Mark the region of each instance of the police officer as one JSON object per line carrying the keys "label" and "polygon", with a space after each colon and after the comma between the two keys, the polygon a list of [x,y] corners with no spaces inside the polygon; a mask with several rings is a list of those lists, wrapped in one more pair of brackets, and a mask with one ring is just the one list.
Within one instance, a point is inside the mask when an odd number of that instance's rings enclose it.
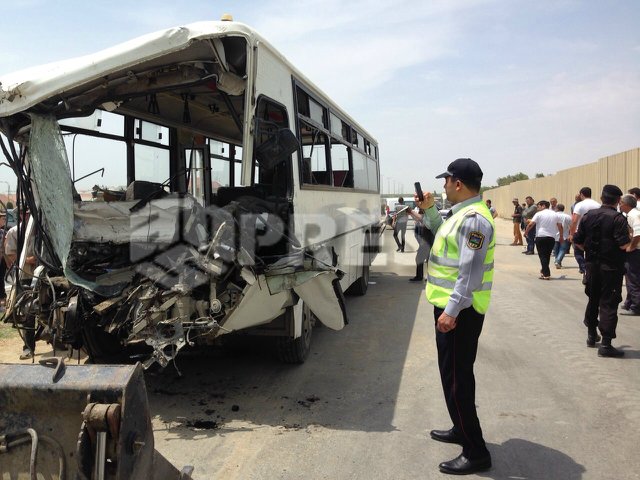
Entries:
{"label": "police officer", "polygon": [[450,430],[431,430],[430,437],[437,441],[460,444],[463,449],[461,454],[453,460],[441,463],[439,467],[441,472],[452,474],[469,474],[489,469],[491,465],[491,457],[484,440],[475,405],[475,380],[473,369],[485,314],[489,305],[493,275],[493,260],[495,244],[495,228],[492,215],[479,194],[483,173],[476,161],[466,158],[453,161],[444,173],[435,178],[445,178],[444,189],[453,206],[445,223],[434,206],[434,197],[428,193],[424,193],[424,201],[420,202],[416,197],[416,202],[424,211],[423,224],[436,234],[428,262],[426,294],[428,301],[434,305],[439,369],[446,403],[453,426]]}
{"label": "police officer", "polygon": [[624,273],[625,250],[630,243],[628,224],[624,216],[616,210],[622,195],[621,189],[614,185],[605,185],[602,190],[601,207],[587,212],[581,219],[577,232],[574,236],[574,243],[585,251],[585,277],[586,283],[585,292],[589,298],[585,312],[584,323],[588,328],[587,347],[594,347],[599,339],[597,329],[601,332],[602,342],[598,352],[599,357],[619,357],[624,355],[624,351],[614,348],[611,344],[611,339],[616,338],[617,308],[622,299],[622,284]]}

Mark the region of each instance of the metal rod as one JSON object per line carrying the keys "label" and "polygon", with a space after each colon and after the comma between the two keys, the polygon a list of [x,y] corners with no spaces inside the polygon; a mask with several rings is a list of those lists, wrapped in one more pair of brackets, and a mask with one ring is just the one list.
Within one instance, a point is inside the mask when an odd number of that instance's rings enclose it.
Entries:
{"label": "metal rod", "polygon": [[94,471],[93,480],[104,480],[105,467],[106,457],[106,440],[107,432],[97,432],[96,441],[96,448],[94,466]]}

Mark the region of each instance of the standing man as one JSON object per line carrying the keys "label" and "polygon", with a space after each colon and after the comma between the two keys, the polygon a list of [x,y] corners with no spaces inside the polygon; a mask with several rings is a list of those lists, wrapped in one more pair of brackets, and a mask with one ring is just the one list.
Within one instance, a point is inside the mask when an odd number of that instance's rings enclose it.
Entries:
{"label": "standing man", "polygon": [[510,244],[513,246],[522,245],[523,241],[520,229],[520,225],[522,216],[522,208],[519,204],[518,198],[514,198],[512,202],[514,205],[514,213],[512,214],[514,241]]}
{"label": "standing man", "polygon": [[444,189],[453,206],[445,223],[434,206],[434,197],[428,192],[421,203],[415,196],[417,205],[424,210],[423,224],[436,234],[428,262],[426,294],[428,301],[434,305],[434,313],[440,377],[448,410],[453,427],[448,430],[433,430],[429,433],[432,439],[443,442],[460,444],[463,452],[455,459],[439,464],[439,471],[450,474],[469,474],[490,469],[491,457],[484,441],[475,403],[475,380],[473,369],[485,315],[489,306],[493,274],[493,263],[495,243],[495,228],[492,216],[479,194],[483,173],[478,164],[469,158],[460,158],[449,164],[447,171],[435,178],[445,178]]}
{"label": "standing man", "polygon": [[568,250],[569,244],[568,239],[572,217],[566,213],[564,204],[557,204],[557,214],[560,222],[563,228],[563,236],[558,235],[554,248],[555,267],[558,269],[562,269],[562,261]]}
{"label": "standing man", "polygon": [[[596,201],[591,199],[592,192],[590,187],[583,187],[580,191],[578,197],[581,200],[575,204],[572,214],[572,223],[570,229],[569,241],[574,243],[574,255],[579,267],[579,273],[585,275],[585,259],[584,252],[581,248],[577,247],[573,241],[573,237],[578,229],[581,218],[589,211],[600,207],[600,204]],[[583,284],[587,280],[583,277]]]}
{"label": "standing man", "polygon": [[559,211],[558,210],[558,200],[554,197],[553,197],[549,200],[550,204],[550,209],[555,212]]}
{"label": "standing man", "polygon": [[527,228],[533,217],[537,213],[538,209],[536,204],[534,203],[534,199],[530,196],[525,197],[526,204],[526,208],[523,210],[522,215],[525,222],[525,236],[527,244],[527,249],[521,253],[528,255],[534,255],[535,240],[536,232],[535,225],[531,228]]}
{"label": "standing man", "polygon": [[616,338],[617,314],[618,306],[622,299],[622,282],[624,274],[624,254],[630,243],[628,225],[624,216],[616,210],[622,195],[620,188],[614,185],[604,185],[602,192],[602,207],[587,212],[582,218],[574,238],[575,246],[585,251],[586,285],[585,292],[589,298],[585,313],[584,322],[588,329],[587,346],[593,348],[599,339],[597,333],[598,327],[602,336],[602,342],[598,352],[599,357],[619,357],[624,355],[624,351],[614,348],[611,344],[612,339]]}
{"label": "standing man", "polygon": [[[405,209],[404,201],[403,197],[399,197],[398,202],[395,208],[396,211],[393,222],[393,237],[397,245],[397,252],[404,252],[405,246],[405,239],[407,227],[408,217],[407,209]],[[400,234],[401,239],[400,241],[397,234]]]}
{"label": "standing man", "polygon": [[434,236],[431,230],[427,229],[422,222],[424,212],[419,208],[417,213],[413,209],[408,209],[407,212],[415,221],[414,234],[418,243],[418,247],[415,258],[416,266],[416,273],[414,277],[409,279],[410,282],[422,282],[424,279],[424,263],[428,261],[430,250],[434,240]]}
{"label": "standing man", "polygon": [[626,253],[625,265],[626,275],[625,275],[627,295],[626,299],[622,307],[623,310],[622,315],[632,315],[636,316],[640,315],[640,210],[637,209],[637,201],[634,195],[628,194],[622,197],[620,205],[620,210],[627,215],[627,219],[631,232],[631,242],[627,248]]}
{"label": "standing man", "polygon": [[550,203],[545,200],[538,201],[538,211],[527,226],[526,234],[531,229],[535,229],[536,233],[535,244],[538,250],[538,254],[541,264],[540,279],[546,280],[550,280],[550,269],[549,267],[551,254],[557,237],[563,238],[563,229],[561,221],[557,213],[550,210]]}
{"label": "standing man", "polygon": [[485,202],[491,214],[494,219],[498,216],[497,210],[492,206],[492,202],[490,199],[486,199]]}

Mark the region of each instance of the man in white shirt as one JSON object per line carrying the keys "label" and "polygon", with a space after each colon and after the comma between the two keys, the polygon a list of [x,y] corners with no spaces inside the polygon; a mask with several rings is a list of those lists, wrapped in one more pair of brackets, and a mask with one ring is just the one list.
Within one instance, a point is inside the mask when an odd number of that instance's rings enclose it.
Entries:
{"label": "man in white shirt", "polygon": [[[600,208],[601,204],[596,201],[591,199],[591,187],[584,187],[580,189],[579,194],[581,201],[575,204],[573,212],[569,238],[572,243],[573,239],[573,236],[577,231],[581,217],[589,211],[595,209]],[[585,271],[585,265],[584,250],[581,249],[574,244],[574,254],[579,267],[580,273],[584,275]]]}
{"label": "man in white shirt", "polygon": [[627,215],[627,219],[631,232],[632,237],[631,242],[626,250],[625,268],[626,272],[625,277],[626,281],[627,297],[621,308],[623,309],[622,315],[640,315],[640,210],[637,209],[637,201],[634,195],[628,194],[622,197],[620,205],[620,210]]}
{"label": "man in white shirt", "polygon": [[640,189],[639,187],[635,187],[628,190],[628,193],[634,196],[635,197],[637,202],[638,202],[638,207],[637,205],[636,209],[640,210]]}
{"label": "man in white shirt", "polygon": [[563,237],[564,234],[562,225],[556,212],[549,209],[550,204],[547,200],[542,200],[537,203],[538,211],[533,217],[527,226],[525,234],[529,233],[533,229],[535,229],[535,245],[537,249],[541,265],[541,274],[539,278],[545,280],[550,280],[550,271],[549,266],[551,254],[556,240],[556,236]]}
{"label": "man in white shirt", "polygon": [[559,221],[562,225],[562,229],[564,237],[561,237],[559,231],[554,247],[554,254],[555,262],[554,260],[555,267],[559,269],[562,268],[562,261],[568,250],[570,244],[568,238],[572,219],[571,215],[565,213],[565,208],[564,204],[557,204],[557,213]]}

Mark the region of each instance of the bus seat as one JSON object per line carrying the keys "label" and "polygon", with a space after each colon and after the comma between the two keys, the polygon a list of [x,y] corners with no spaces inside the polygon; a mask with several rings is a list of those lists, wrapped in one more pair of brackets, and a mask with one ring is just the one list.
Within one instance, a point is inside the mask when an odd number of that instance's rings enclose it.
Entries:
{"label": "bus seat", "polygon": [[141,200],[153,195],[157,192],[163,191],[163,185],[159,183],[151,182],[147,181],[135,180],[129,184],[126,190],[125,197],[125,201]]}
{"label": "bus seat", "polygon": [[348,171],[343,170],[339,170],[337,171],[333,171],[333,185],[336,186],[344,186],[344,183],[348,173]]}
{"label": "bus seat", "polygon": [[261,188],[254,186],[248,186],[246,187],[219,187],[215,196],[214,202],[217,206],[222,207],[239,198],[248,196],[251,197],[264,198],[264,194]]}
{"label": "bus seat", "polygon": [[312,184],[313,182],[312,178],[311,163],[311,158],[305,157],[302,162],[302,173],[303,183],[308,184]]}

